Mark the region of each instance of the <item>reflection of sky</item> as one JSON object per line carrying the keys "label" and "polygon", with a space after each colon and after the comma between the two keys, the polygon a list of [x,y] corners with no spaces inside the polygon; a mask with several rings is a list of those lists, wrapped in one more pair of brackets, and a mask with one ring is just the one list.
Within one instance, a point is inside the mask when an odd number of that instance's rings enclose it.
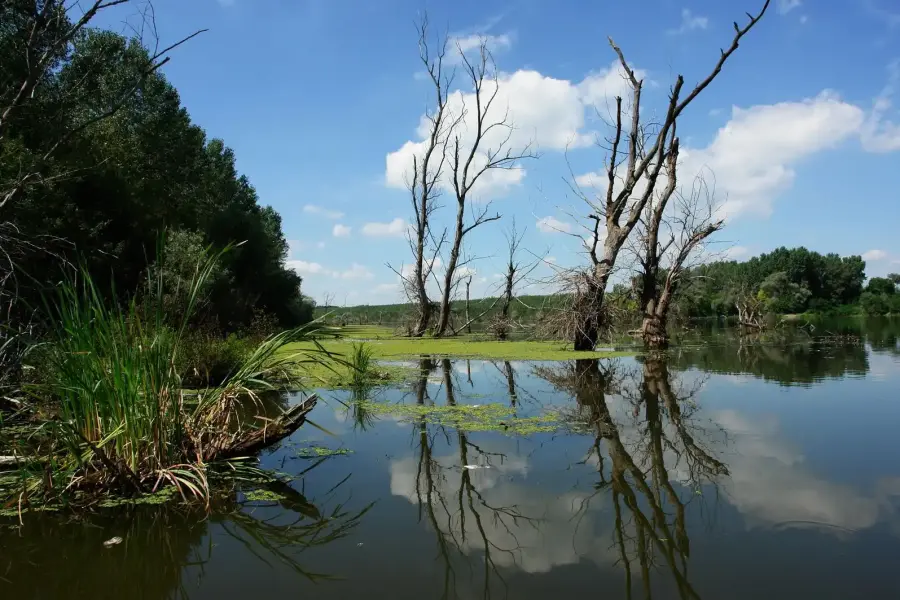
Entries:
{"label": "reflection of sky", "polygon": [[[891,433],[900,419],[900,405],[893,401],[889,383],[896,383],[900,370],[893,357],[869,355],[872,376],[860,379],[822,381],[808,388],[778,386],[749,376],[707,375],[696,370],[674,374],[684,389],[706,381],[695,401],[681,404],[697,441],[728,466],[730,476],[719,478],[717,491],[708,484],[702,486],[700,498],[686,466],[669,446],[663,451],[669,476],[687,506],[689,535],[698,549],[727,530],[725,552],[750,535],[773,541],[787,529],[808,536],[810,527],[818,531],[818,544],[842,544],[866,531],[900,533],[894,506],[900,504],[900,469],[893,466],[900,447]],[[544,435],[522,440],[485,432],[468,438],[486,452],[504,452],[504,463],[491,459],[492,468],[465,471],[478,494],[460,510],[458,496],[463,475],[456,431],[446,431],[432,437],[436,491],[445,502],[434,510],[438,528],[454,538],[460,550],[471,557],[483,556],[487,537],[496,566],[528,573],[545,573],[565,565],[588,564],[619,570],[610,491],[595,494],[596,458],[580,466],[593,442],[589,436]],[[340,437],[338,442],[310,429],[307,438],[321,438],[330,446],[347,445],[357,452],[340,463],[370,483],[354,492],[364,496],[373,485],[406,506],[421,508],[416,490],[420,439],[414,426],[385,416],[373,431],[357,432],[338,404],[330,403],[327,409],[318,408],[313,416]],[[456,399],[461,404],[510,403],[503,362],[455,361],[452,367]],[[513,362],[520,416],[528,415],[549,406],[573,407],[572,399],[532,373],[532,364]],[[626,448],[641,468],[647,470],[644,413],[623,397],[607,395],[607,404]],[[430,402],[446,402],[441,364],[428,375]],[[415,402],[415,396],[409,389],[381,391],[379,398],[387,402]],[[435,534],[427,517],[407,525],[431,539]],[[665,435],[679,451],[677,431],[667,423]],[[499,514],[490,508],[511,508],[525,519]],[[467,460],[473,464],[485,464],[470,447]],[[640,364],[624,358],[620,366],[640,370]],[[611,467],[607,448],[603,445],[606,475]],[[702,550],[691,561],[703,561]]]}
{"label": "reflection of sky", "polygon": [[[729,468],[729,475],[717,481],[721,499],[741,515],[745,528],[816,528],[823,532],[843,534],[870,528],[893,517],[893,498],[900,495],[900,478],[880,477],[865,489],[830,479],[835,474],[813,467],[799,444],[792,442],[782,429],[778,411],[744,411],[732,403],[719,407],[702,393],[697,398],[698,407],[689,420],[692,436]],[[512,453],[504,464],[467,472],[476,488],[489,506],[516,506],[521,513],[539,521],[498,519],[484,506],[476,505],[488,538],[498,547],[511,551],[492,556],[498,565],[515,566],[527,572],[542,572],[559,565],[572,564],[584,559],[611,566],[619,556],[610,550],[613,542],[608,492],[594,498],[586,514],[579,511],[591,491],[584,486],[563,490],[541,485],[544,472],[530,463],[541,454],[537,450],[534,456],[526,457]],[[641,468],[647,469],[643,415],[635,416],[632,404],[619,397],[608,395],[607,403],[623,442]],[[454,532],[465,552],[484,553],[484,544],[475,519],[461,519],[458,509],[437,511],[440,527]],[[416,490],[417,459],[407,456],[390,461],[391,493],[417,505],[419,501]],[[441,477],[436,481],[442,498],[458,494],[462,474],[459,453],[450,449],[433,458]],[[499,371],[471,369],[479,402],[503,400]],[[685,465],[670,447],[664,453],[670,480],[689,498],[695,488]],[[666,438],[679,444],[676,429],[668,422],[665,428]],[[695,372],[684,375],[682,384],[690,388],[700,377]],[[533,379],[523,376],[516,382],[527,390]],[[584,451],[591,443],[585,436],[577,445]],[[712,376],[725,382],[730,377]],[[520,362],[516,373],[523,373]],[[565,445],[573,446],[571,437]]]}

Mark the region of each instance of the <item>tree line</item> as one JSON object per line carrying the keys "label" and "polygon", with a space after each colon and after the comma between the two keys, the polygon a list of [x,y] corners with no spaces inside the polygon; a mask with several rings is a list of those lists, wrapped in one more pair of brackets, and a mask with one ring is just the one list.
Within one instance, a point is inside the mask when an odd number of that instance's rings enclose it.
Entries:
{"label": "tree line", "polygon": [[0,5],[0,246],[4,259],[0,267],[5,305],[14,307],[9,317],[28,318],[42,305],[42,296],[77,265],[83,265],[111,300],[124,300],[138,293],[150,268],[160,269],[174,289],[189,279],[203,251],[228,247],[208,284],[206,317],[225,329],[238,328],[264,312],[286,327],[310,320],[313,306],[300,292],[301,278],[285,265],[288,249],[278,212],[262,203],[248,178],[236,171],[234,151],[192,122],[176,91],[159,69],[179,46],[202,31],[161,50],[157,39],[141,33],[156,31],[148,12],[131,37],[92,27],[100,13],[130,0],[95,0],[80,8],[58,0],[8,0]]}

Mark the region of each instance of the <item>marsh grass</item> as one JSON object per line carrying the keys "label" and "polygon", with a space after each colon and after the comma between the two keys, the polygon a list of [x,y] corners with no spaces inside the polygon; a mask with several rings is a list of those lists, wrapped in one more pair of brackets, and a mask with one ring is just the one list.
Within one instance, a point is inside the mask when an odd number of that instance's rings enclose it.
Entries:
{"label": "marsh grass", "polygon": [[[199,260],[193,279],[189,282],[183,320],[176,326],[167,325],[163,307],[164,291],[161,277],[148,279],[148,294],[123,306],[107,304],[87,270],[81,270],[77,278],[61,283],[56,299],[47,304],[56,325],[48,345],[45,382],[31,391],[53,401],[59,414],[44,425],[56,445],[39,464],[31,463],[22,469],[22,485],[16,489],[19,503],[40,491],[45,497],[86,490],[113,490],[133,495],[149,493],[171,484],[185,497],[210,498],[207,465],[240,441],[243,434],[267,425],[263,419],[247,419],[246,403],[261,407],[260,394],[270,390],[298,386],[295,380],[296,364],[325,361],[327,354],[314,338],[322,333],[317,326],[293,329],[265,338],[215,385],[199,390],[185,391],[179,367],[188,332],[188,323],[199,299],[199,293],[222,253],[208,253]],[[286,353],[285,346],[308,341],[302,350]]]}

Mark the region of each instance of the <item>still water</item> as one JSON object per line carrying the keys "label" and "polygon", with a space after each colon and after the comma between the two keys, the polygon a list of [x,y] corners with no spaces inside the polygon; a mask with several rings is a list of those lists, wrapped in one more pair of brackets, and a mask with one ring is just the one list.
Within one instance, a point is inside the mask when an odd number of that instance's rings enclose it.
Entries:
{"label": "still water", "polygon": [[[422,360],[422,377],[407,388],[374,391],[373,401],[443,406],[499,403],[521,418],[552,412],[565,424],[554,431],[513,436],[504,431],[463,430],[397,414],[347,408],[348,393],[328,393],[311,418],[333,436],[307,425],[285,444],[261,457],[264,464],[296,477],[289,495],[277,501],[244,502],[206,513],[153,506],[78,516],[30,516],[22,529],[9,522],[0,527],[0,598],[350,598],[559,598],[593,596],[609,598],[886,598],[900,595],[900,324],[871,322],[739,341],[724,331],[706,331],[705,344],[685,342],[666,362],[631,359],[547,363]],[[343,453],[320,458],[309,445],[347,450]],[[107,549],[102,543],[116,535],[123,541]]]}

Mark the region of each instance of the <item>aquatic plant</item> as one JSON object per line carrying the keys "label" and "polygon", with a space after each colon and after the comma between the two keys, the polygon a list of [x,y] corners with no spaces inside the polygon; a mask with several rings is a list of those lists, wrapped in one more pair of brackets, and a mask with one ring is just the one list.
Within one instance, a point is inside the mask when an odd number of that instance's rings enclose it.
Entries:
{"label": "aquatic plant", "polygon": [[373,351],[370,345],[363,343],[353,343],[350,358],[350,365],[351,369],[350,378],[350,385],[354,388],[361,388],[369,385],[372,377],[372,370],[374,362],[373,357]]}
{"label": "aquatic plant", "polygon": [[[196,272],[189,285],[183,319],[177,327],[168,326],[163,308],[164,291],[161,277],[148,277],[148,292],[139,304],[135,299],[123,306],[107,304],[86,268],[59,286],[58,297],[47,305],[56,323],[49,346],[46,382],[31,391],[53,401],[59,416],[46,424],[56,444],[48,457],[25,467],[22,486],[14,493],[20,500],[40,490],[47,494],[88,489],[116,489],[136,496],[172,483],[183,495],[209,499],[208,463],[250,453],[281,439],[301,425],[316,401],[313,397],[269,420],[246,418],[247,405],[261,407],[260,394],[292,384],[295,364],[323,360],[325,353],[312,336],[317,327],[291,329],[266,338],[230,371],[218,385],[191,391],[185,390],[178,366],[190,318],[206,278],[222,253],[208,253],[198,261]],[[296,352],[284,352],[286,345],[306,340],[314,344]]]}

